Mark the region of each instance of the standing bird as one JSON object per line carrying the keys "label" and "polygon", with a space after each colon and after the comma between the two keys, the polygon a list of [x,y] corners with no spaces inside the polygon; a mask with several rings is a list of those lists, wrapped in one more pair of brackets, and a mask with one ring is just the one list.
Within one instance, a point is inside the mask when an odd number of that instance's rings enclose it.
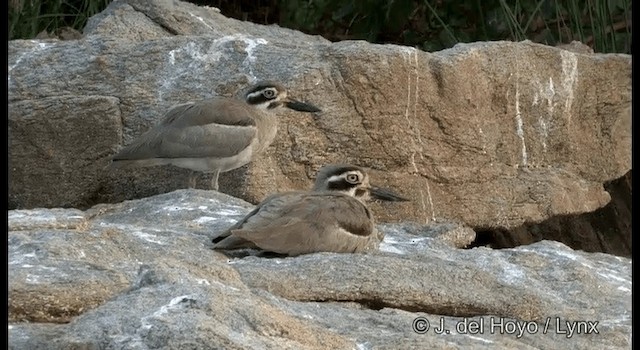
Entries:
{"label": "standing bird", "polygon": [[274,112],[281,106],[303,112],[320,112],[317,107],[289,98],[286,90],[282,85],[272,82],[261,82],[247,89],[242,99],[223,97],[215,97],[195,102],[191,102],[174,106],[168,111],[160,122],[124,148],[112,158],[112,168],[136,166],[143,167],[170,164],[179,167],[214,174],[212,180],[212,188],[218,190],[218,173],[236,169],[248,163],[258,154],[265,150],[274,140],[277,130],[277,118]]}
{"label": "standing bird", "polygon": [[347,164],[336,164],[322,167],[319,171],[312,191],[300,191],[280,193],[269,196],[241,220],[227,230],[213,238],[213,249],[226,250],[249,248],[256,248],[264,251],[293,256],[321,251],[328,252],[354,253],[377,249],[384,235],[376,229],[374,219],[365,202],[373,198],[388,201],[408,201],[391,191],[370,185],[368,174],[360,167]]}

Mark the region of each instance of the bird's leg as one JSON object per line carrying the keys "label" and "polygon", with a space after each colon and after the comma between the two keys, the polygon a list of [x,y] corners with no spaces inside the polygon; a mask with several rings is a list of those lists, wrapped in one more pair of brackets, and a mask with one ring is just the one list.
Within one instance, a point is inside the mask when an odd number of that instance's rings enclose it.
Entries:
{"label": "bird's leg", "polygon": [[191,170],[188,180],[188,188],[193,189],[197,188],[196,187],[196,175],[195,171]]}
{"label": "bird's leg", "polygon": [[219,189],[218,182],[219,172],[221,171],[217,170],[213,173],[213,174],[211,182],[211,188],[216,191],[220,190]]}

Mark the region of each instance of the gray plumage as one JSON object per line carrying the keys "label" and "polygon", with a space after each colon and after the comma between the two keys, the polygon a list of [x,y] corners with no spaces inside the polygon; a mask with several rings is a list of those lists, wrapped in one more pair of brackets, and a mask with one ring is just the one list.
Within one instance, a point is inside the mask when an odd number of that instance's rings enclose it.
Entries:
{"label": "gray plumage", "polygon": [[197,171],[214,173],[212,188],[218,189],[217,179],[219,173],[229,171],[247,164],[258,154],[262,153],[273,141],[277,132],[277,118],[274,112],[281,106],[304,112],[316,112],[320,110],[315,107],[289,98],[286,89],[279,84],[271,82],[264,82],[250,87],[241,99],[222,97],[215,97],[195,102],[190,102],[172,107],[164,116],[161,121],[112,157],[112,167],[118,168],[136,166],[144,166],[172,165]]}
{"label": "gray plumage", "polygon": [[369,185],[368,175],[362,168],[348,165],[327,165],[319,171],[313,190],[288,192],[272,195],[267,198],[241,220],[227,230],[213,237],[214,249],[225,250],[251,248],[292,256],[321,251],[331,252],[354,253],[377,249],[384,236],[376,229],[374,217],[366,204],[370,197],[390,201],[403,201],[407,200],[390,191]]}

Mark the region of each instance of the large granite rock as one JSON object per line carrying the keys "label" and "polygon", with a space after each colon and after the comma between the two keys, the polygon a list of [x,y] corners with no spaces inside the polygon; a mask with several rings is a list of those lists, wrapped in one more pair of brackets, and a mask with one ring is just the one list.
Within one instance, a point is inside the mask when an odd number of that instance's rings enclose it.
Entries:
{"label": "large granite rock", "polygon": [[631,170],[625,176],[605,183],[605,189],[611,194],[612,200],[604,207],[588,213],[561,215],[555,216],[538,223],[527,223],[510,230],[497,228],[486,230],[479,230],[477,238],[473,245],[479,246],[486,245],[495,248],[506,248],[534,242],[545,239],[560,241],[575,249],[593,252],[606,252],[627,257],[632,257],[632,222],[631,197],[632,177]]}
{"label": "large granite rock", "polygon": [[[411,206],[375,207],[382,222],[409,220],[425,223],[441,220],[457,220],[483,231],[513,230],[560,216],[593,212],[611,201],[602,184],[620,178],[631,169],[631,55],[584,54],[527,42],[501,42],[462,44],[434,54],[396,45],[375,45],[358,41],[333,42],[280,27],[258,25],[226,18],[214,9],[176,1],[117,0],[88,23],[81,40],[18,40],[9,42],[8,72],[9,102],[9,208],[60,207],[87,208],[95,204],[144,197],[186,187],[188,171],[171,167],[109,172],[105,170],[110,155],[156,122],[171,105],[214,95],[229,95],[256,79],[282,80],[297,98],[310,101],[324,109],[317,117],[290,112],[283,113],[277,139],[264,155],[246,167],[221,175],[220,190],[254,203],[279,190],[309,188],[317,169],[328,162],[348,162],[372,168],[381,185],[393,187],[412,199]],[[599,250],[599,239],[591,234],[584,239],[589,250]],[[527,229],[526,237],[515,240],[521,244],[536,235]],[[208,185],[210,176],[199,177],[200,186]],[[626,255],[630,250],[614,248],[612,252]],[[579,238],[569,231],[567,243]]]}
{"label": "large granite rock", "polygon": [[[9,301],[9,349],[253,349],[420,349],[424,348],[585,349],[589,348],[626,349],[631,345],[631,260],[606,254],[577,252],[560,243],[545,241],[512,249],[494,250],[488,248],[460,249],[474,240],[474,231],[454,223],[409,224],[389,223],[378,227],[387,234],[380,250],[369,254],[316,253],[293,258],[265,258],[246,253],[244,257],[230,257],[209,248],[211,232],[224,229],[251,209],[251,204],[213,191],[182,190],[118,204],[102,204],[85,211],[74,209],[11,210],[8,215]],[[448,333],[435,334],[442,321]]]}

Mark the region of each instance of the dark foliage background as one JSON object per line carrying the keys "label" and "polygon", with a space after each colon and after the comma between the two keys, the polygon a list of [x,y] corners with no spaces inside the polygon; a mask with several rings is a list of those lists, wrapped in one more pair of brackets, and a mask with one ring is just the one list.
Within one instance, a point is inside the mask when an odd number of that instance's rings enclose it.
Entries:
{"label": "dark foliage background", "polygon": [[[262,24],[277,24],[312,34],[321,35],[330,40],[361,39],[377,43],[392,43],[411,46],[427,51],[435,51],[450,47],[459,42],[467,42],[491,40],[529,40],[550,45],[555,45],[578,40],[590,46],[597,52],[631,53],[631,0],[350,0],[208,0],[191,0],[196,4],[218,7],[225,16]],[[89,17],[103,10],[112,0],[9,0],[9,39],[32,38],[44,31],[55,35],[65,26],[81,31]]]}

